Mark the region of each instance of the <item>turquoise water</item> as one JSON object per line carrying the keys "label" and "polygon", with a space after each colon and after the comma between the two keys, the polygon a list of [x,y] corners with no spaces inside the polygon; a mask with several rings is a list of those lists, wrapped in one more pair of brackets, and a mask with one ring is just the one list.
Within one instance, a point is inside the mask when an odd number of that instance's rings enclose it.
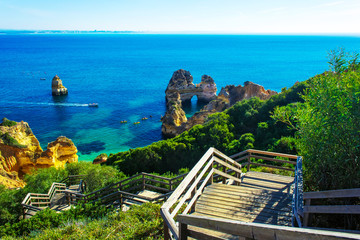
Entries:
{"label": "turquoise water", "polygon": [[[54,141],[59,135],[64,135],[72,139],[78,147],[80,160],[93,160],[100,152],[113,153],[147,145],[162,138],[160,117],[165,113],[165,89],[174,71],[181,68],[188,70],[193,74],[195,83],[200,82],[201,75],[207,74],[213,77],[220,91],[221,87],[231,84],[238,85],[246,81],[252,81],[262,85],[267,89],[279,91],[284,87],[290,87],[297,81],[301,81],[328,69],[327,60],[328,51],[342,46],[348,51],[360,50],[360,37],[302,36],[259,36],[215,35],[152,35],[130,34],[77,34],[58,34],[48,35],[24,34],[22,35],[0,35],[0,118],[6,117],[13,120],[28,122],[44,149],[49,141]],[[52,97],[51,92],[51,79],[57,73],[70,93],[65,97]],[[188,117],[199,108],[194,100],[193,105],[186,109]],[[86,105],[93,102],[99,103],[99,108],[93,108]],[[128,120],[128,124],[121,124],[120,120]],[[140,121],[145,115],[149,120]],[[142,124],[132,125],[138,120]]]}

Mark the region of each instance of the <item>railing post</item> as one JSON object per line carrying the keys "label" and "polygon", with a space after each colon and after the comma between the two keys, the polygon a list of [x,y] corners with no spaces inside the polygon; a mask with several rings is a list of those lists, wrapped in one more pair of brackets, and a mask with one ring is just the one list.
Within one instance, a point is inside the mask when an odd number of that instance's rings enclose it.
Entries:
{"label": "railing post", "polygon": [[168,227],[165,221],[164,220],[163,226],[164,224],[164,240],[170,240],[169,228]]}
{"label": "railing post", "polygon": [[[303,226],[306,227],[310,224],[310,214],[308,213],[304,213]],[[311,199],[306,199],[305,202],[305,206],[310,206],[311,204]]]}
{"label": "railing post", "polygon": [[251,159],[251,153],[249,153],[248,156],[248,160],[247,171],[250,171]]}
{"label": "railing post", "polygon": [[[210,184],[213,184],[214,181],[213,174],[212,174],[209,180],[210,180]],[[212,169],[214,169],[214,164],[212,161],[211,167],[210,171]]]}
{"label": "railing post", "polygon": [[179,226],[179,240],[187,240],[187,224],[181,223],[180,221]]}
{"label": "railing post", "polygon": [[145,176],[146,175],[142,174],[142,190],[145,190]]}
{"label": "railing post", "polygon": [[169,188],[171,192],[173,189],[172,183],[172,179],[170,179],[169,182]]}

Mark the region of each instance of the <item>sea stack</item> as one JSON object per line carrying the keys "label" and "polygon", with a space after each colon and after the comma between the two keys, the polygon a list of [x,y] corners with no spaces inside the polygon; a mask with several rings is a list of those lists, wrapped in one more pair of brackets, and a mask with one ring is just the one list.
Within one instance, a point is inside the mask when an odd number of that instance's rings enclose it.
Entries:
{"label": "sea stack", "polygon": [[67,88],[64,87],[62,83],[62,81],[56,74],[52,80],[52,95],[54,96],[67,95],[68,93],[68,92]]}

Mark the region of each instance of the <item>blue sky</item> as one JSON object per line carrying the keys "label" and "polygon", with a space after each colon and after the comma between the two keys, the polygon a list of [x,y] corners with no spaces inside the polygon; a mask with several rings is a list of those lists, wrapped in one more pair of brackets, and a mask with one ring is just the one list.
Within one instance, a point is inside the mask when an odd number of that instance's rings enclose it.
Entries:
{"label": "blue sky", "polygon": [[251,33],[304,33],[313,34],[334,33],[343,34],[347,33],[360,34],[360,0],[259,0],[184,0],[180,1],[166,0],[62,0],[57,1],[47,0],[0,0],[0,29],[39,30],[99,30],[167,32]]}

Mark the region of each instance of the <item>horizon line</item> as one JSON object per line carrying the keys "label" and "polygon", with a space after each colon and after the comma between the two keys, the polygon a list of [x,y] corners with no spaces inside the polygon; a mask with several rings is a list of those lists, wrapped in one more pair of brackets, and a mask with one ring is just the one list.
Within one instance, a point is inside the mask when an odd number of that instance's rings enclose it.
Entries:
{"label": "horizon line", "polygon": [[61,30],[51,29],[53,30],[45,29],[46,30],[36,29],[32,30],[26,29],[0,29],[0,34],[3,33],[19,32],[37,34],[52,34],[50,33],[59,34],[87,34],[85,33],[99,34],[104,33],[109,34],[113,33],[114,34],[160,34],[158,35],[165,34],[174,35],[178,34],[187,35],[248,35],[307,35],[330,36],[360,36],[360,32],[316,32],[318,33],[310,32],[230,32],[208,31],[144,31],[122,30]]}

